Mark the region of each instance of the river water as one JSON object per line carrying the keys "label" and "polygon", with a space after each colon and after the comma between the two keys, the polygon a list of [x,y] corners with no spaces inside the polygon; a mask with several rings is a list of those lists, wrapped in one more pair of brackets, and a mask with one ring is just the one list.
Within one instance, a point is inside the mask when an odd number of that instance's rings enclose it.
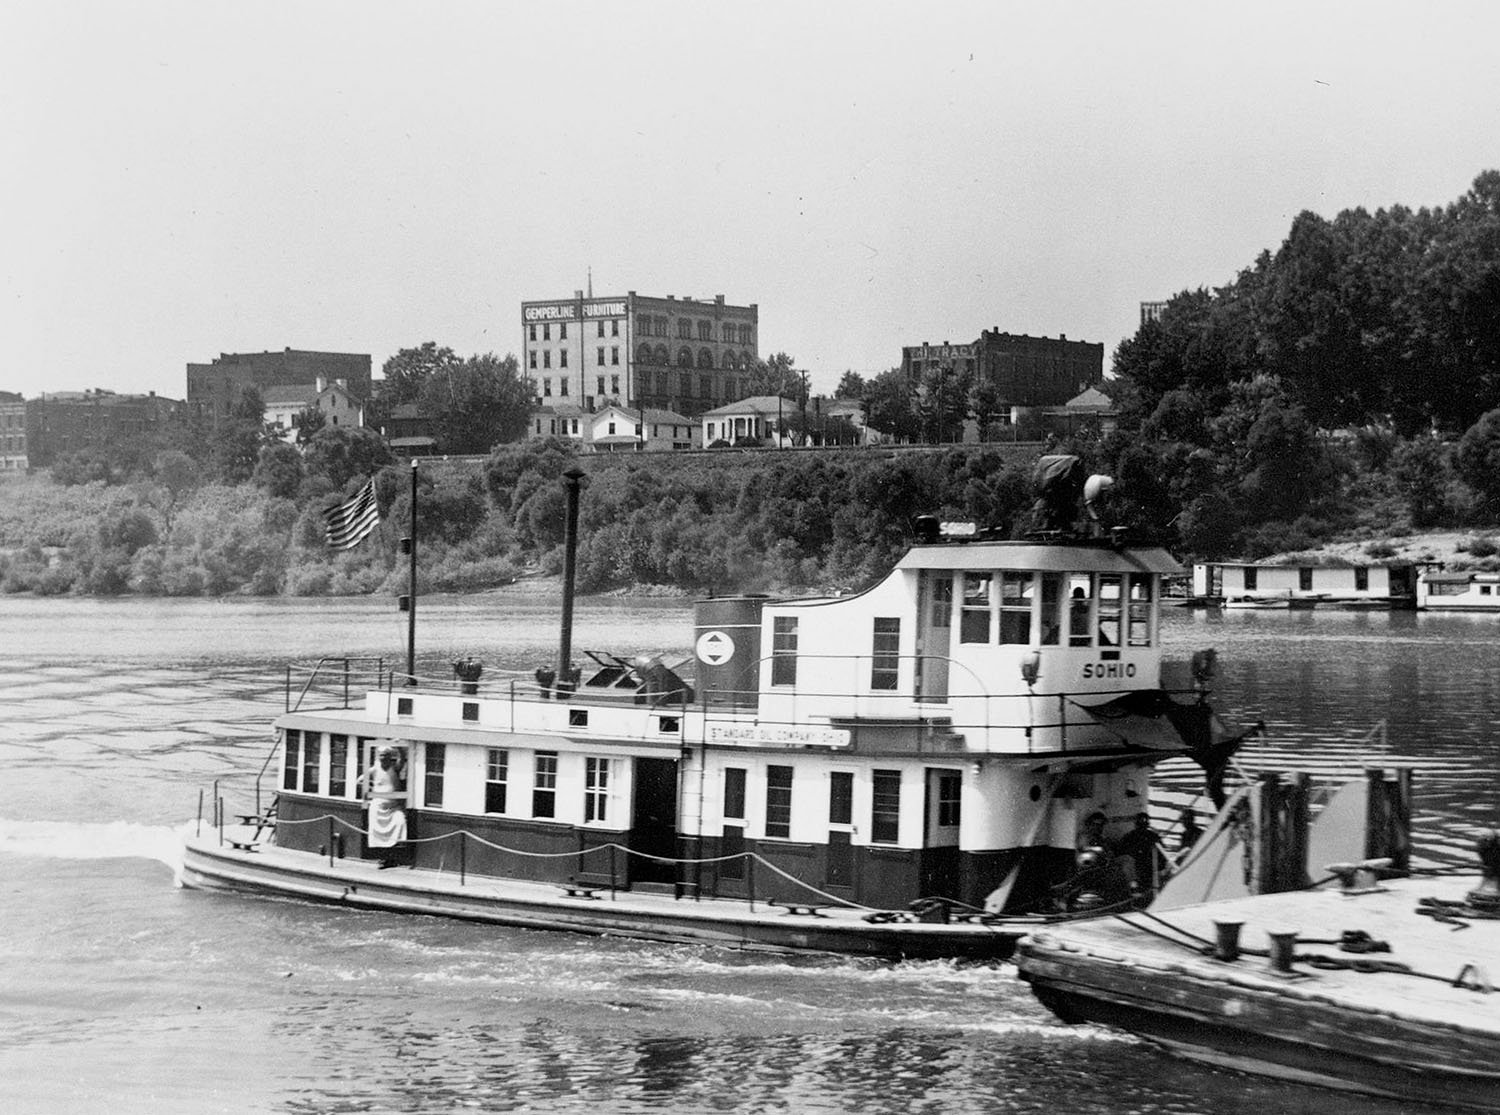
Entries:
{"label": "river water", "polygon": [[[404,663],[405,621],[386,600],[154,601],[0,597],[0,1112],[372,1112],[376,1111],[1026,1113],[1263,1115],[1267,1112],[1396,1112],[1402,1108],[1194,1067],[1111,1030],[1056,1024],[1006,967],[787,958],[506,929],[179,889],[173,879],[180,837],[215,778],[241,803],[270,749],[269,721],[282,706],[285,661],[370,653]],[[1246,722],[1264,720],[1267,733],[1241,756],[1244,768],[1356,774],[1365,760],[1416,767],[1418,854],[1439,863],[1464,859],[1473,836],[1500,819],[1498,617],[1370,613],[1226,613],[1171,610],[1163,627],[1170,656],[1213,645],[1221,658],[1217,701]],[[442,676],[453,656],[484,659],[488,677],[548,661],[557,641],[554,600],[504,595],[421,601],[419,672]],[[585,601],[579,604],[574,647],[687,654],[692,611],[681,602]],[[1185,801],[1196,781],[1186,767],[1163,771],[1168,796]]]}

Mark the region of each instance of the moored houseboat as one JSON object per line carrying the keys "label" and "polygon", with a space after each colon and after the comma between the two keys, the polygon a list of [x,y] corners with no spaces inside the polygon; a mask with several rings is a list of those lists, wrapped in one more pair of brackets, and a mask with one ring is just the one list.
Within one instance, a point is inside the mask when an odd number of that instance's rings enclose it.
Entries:
{"label": "moored houseboat", "polygon": [[276,720],[278,785],[273,806],[230,817],[216,795],[213,821],[188,841],[182,878],[189,885],[261,889],[368,907],[444,914],[516,925],[761,947],[909,956],[1006,956],[1019,935],[1040,921],[1150,893],[1152,872],[1080,890],[1079,842],[1122,835],[1149,806],[1151,768],[1166,757],[1189,755],[1218,771],[1235,743],[1205,699],[1213,654],[1195,656],[1194,680],[1173,693],[1162,687],[1161,578],[1181,571],[1167,551],[1088,528],[1076,459],[1045,459],[1041,530],[1026,539],[998,539],[975,527],[920,520],[913,545],[881,582],[854,595],[808,599],[735,596],[699,602],[692,659],[682,663],[593,652],[586,672],[572,664],[568,583],[558,667],[495,683],[475,661],[454,663],[458,681],[430,683],[384,671],[363,695],[311,708],[312,677]]}
{"label": "moored houseboat", "polygon": [[1221,603],[1226,607],[1272,608],[1394,609],[1411,608],[1415,599],[1416,567],[1408,563],[1364,564],[1279,564],[1244,562],[1202,562],[1192,566],[1192,598],[1209,603]]}
{"label": "moored houseboat", "polygon": [[1423,570],[1417,580],[1416,608],[1426,611],[1500,611],[1500,571],[1447,571],[1439,567],[1431,567]]}

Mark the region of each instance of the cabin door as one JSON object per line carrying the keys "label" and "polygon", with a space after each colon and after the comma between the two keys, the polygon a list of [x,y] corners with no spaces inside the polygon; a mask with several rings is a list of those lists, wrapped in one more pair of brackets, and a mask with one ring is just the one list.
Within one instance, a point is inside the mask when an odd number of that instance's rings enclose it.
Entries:
{"label": "cabin door", "polygon": [[918,622],[916,636],[916,678],[917,700],[944,702],[948,699],[949,667],[953,605],[953,574],[924,571],[919,584]]}
{"label": "cabin door", "polygon": [[921,890],[924,897],[960,897],[959,830],[963,776],[960,770],[928,768],[925,773],[926,778],[924,843],[921,868]]}
{"label": "cabin door", "polygon": [[[632,881],[673,883],[677,881],[676,865],[671,862],[678,854],[677,835],[678,764],[676,760],[639,757],[634,760],[634,792],[629,847],[645,855],[631,857],[629,874]],[[645,858],[661,856],[661,860]]]}

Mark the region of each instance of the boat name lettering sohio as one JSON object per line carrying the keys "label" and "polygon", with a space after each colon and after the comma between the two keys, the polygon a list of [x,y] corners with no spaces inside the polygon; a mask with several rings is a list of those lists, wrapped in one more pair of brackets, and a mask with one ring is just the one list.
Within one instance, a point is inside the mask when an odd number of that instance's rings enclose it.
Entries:
{"label": "boat name lettering sohio", "polygon": [[1105,662],[1085,664],[1082,669],[1082,678],[1089,679],[1131,678],[1136,676],[1137,670],[1135,663]]}
{"label": "boat name lettering sohio", "polygon": [[845,729],[802,728],[789,726],[757,725],[709,725],[707,734],[708,742],[718,744],[794,744],[831,747],[846,747],[850,745],[850,732]]}

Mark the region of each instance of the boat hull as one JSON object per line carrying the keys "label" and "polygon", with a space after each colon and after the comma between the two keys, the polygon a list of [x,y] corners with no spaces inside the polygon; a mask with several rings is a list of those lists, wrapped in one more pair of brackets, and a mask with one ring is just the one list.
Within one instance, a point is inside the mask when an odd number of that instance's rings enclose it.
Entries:
{"label": "boat hull", "polygon": [[677,898],[670,894],[571,888],[567,885],[464,876],[456,872],[401,868],[386,870],[366,860],[330,858],[263,845],[250,852],[210,834],[186,842],[181,880],[186,887],[276,894],[361,909],[440,916],[514,927],[781,952],[833,953],[899,959],[936,958],[1003,960],[1013,952],[1016,941],[1037,924],[1037,919],[994,922],[865,921],[863,910],[777,906],[767,901]]}

